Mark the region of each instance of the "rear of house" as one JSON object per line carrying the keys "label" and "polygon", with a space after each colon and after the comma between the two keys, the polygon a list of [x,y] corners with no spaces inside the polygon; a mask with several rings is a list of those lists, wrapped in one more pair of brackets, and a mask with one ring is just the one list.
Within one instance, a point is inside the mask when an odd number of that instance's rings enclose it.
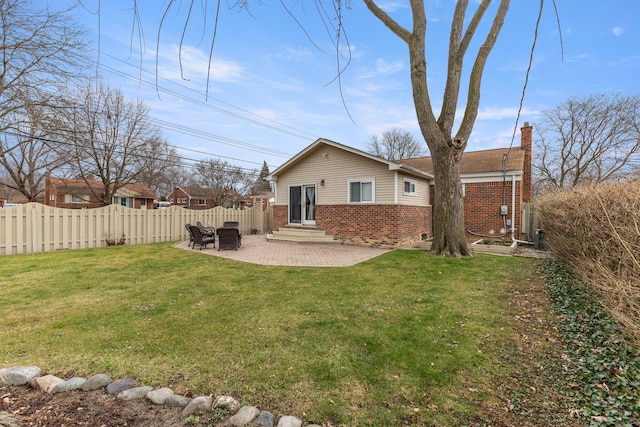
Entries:
{"label": "rear of house", "polygon": [[[432,236],[433,166],[431,157],[389,161],[345,145],[320,138],[277,169],[269,177],[275,191],[273,230],[280,230],[292,227],[321,230],[346,244],[386,247],[403,247]],[[521,129],[521,146],[464,153],[461,165],[461,178],[465,212],[465,229],[470,240],[485,237],[525,239],[532,236],[522,235],[522,205],[531,200],[531,151],[532,127],[526,123]]]}
{"label": "rear of house", "polygon": [[322,230],[347,244],[386,247],[402,246],[421,239],[431,231],[431,210],[429,190],[432,177],[424,172],[386,160],[344,145],[324,139],[319,139],[271,174],[269,178],[274,184],[275,194],[273,228],[300,227]]}

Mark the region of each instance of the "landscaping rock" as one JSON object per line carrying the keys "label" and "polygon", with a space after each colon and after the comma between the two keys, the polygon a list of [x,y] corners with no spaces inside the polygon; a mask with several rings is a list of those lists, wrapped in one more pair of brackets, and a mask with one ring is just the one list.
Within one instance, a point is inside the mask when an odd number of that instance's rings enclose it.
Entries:
{"label": "landscaping rock", "polygon": [[40,368],[35,366],[23,367],[19,366],[15,366],[15,367],[0,369],[0,383],[7,385],[23,385],[28,383],[36,377],[40,376],[41,372]]}
{"label": "landscaping rock", "polygon": [[112,382],[111,377],[105,374],[96,374],[87,379],[87,380],[81,387],[82,390],[87,391],[97,390],[98,389],[106,386]]}
{"label": "landscaping rock", "polygon": [[153,390],[147,393],[146,398],[150,401],[155,404],[160,405],[164,404],[168,397],[172,396],[175,393],[169,388],[164,387],[159,389]]}
{"label": "landscaping rock", "polygon": [[143,399],[149,392],[153,390],[153,387],[149,386],[143,386],[139,387],[136,387],[128,389],[118,393],[117,398],[123,400],[132,400]]}
{"label": "landscaping rock", "polygon": [[238,412],[229,419],[228,422],[231,426],[237,427],[241,427],[245,426],[253,421],[260,414],[260,410],[254,406],[245,406],[240,408]]}
{"label": "landscaping rock", "polygon": [[57,384],[64,382],[64,380],[60,378],[53,375],[46,375],[41,377],[37,377],[32,380],[32,384],[38,388],[51,394]]}
{"label": "landscaping rock", "polygon": [[106,390],[107,394],[118,394],[123,391],[135,387],[138,383],[138,381],[132,378],[123,378],[113,382],[107,386]]}
{"label": "landscaping rock", "polygon": [[190,403],[191,399],[187,397],[175,394],[170,396],[165,400],[164,405],[168,407],[171,407],[184,408]]}
{"label": "landscaping rock", "polygon": [[213,405],[214,408],[222,408],[227,410],[231,413],[235,414],[239,410],[240,406],[239,402],[233,398],[229,396],[218,396],[215,401]]}
{"label": "landscaping rock", "polygon": [[277,425],[277,427],[301,427],[303,422],[299,419],[293,416],[284,416],[282,417],[281,417]]}
{"label": "landscaping rock", "polygon": [[57,384],[56,384],[52,390],[52,394],[63,392],[67,392],[72,390],[76,390],[82,387],[82,385],[86,382],[86,378],[75,377],[70,379]]}
{"label": "landscaping rock", "polygon": [[182,414],[183,416],[187,416],[194,412],[198,410],[203,410],[205,411],[210,409],[212,405],[212,396],[200,396],[191,400],[187,406],[183,409]]}
{"label": "landscaping rock", "polygon": [[275,418],[274,414],[264,410],[262,410],[257,418],[252,422],[252,426],[257,427],[274,427],[275,423]]}

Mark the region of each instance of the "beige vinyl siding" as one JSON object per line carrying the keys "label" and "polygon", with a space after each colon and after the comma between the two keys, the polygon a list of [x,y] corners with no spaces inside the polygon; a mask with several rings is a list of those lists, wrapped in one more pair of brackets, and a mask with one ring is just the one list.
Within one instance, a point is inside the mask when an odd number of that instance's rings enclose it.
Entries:
{"label": "beige vinyl siding", "polygon": [[[427,180],[406,174],[398,173],[398,204],[402,205],[421,206],[430,206],[429,195],[429,182]],[[416,185],[416,195],[404,195],[404,181],[406,180],[413,181]]]}
{"label": "beige vinyl siding", "polygon": [[[310,152],[293,167],[278,178],[276,205],[284,205],[288,204],[288,188],[293,185],[316,185],[316,201],[318,205],[332,205],[348,203],[348,184],[350,180],[375,179],[375,204],[394,204],[394,172],[389,170],[388,165],[331,146],[321,145]],[[324,180],[324,185],[319,184]]]}

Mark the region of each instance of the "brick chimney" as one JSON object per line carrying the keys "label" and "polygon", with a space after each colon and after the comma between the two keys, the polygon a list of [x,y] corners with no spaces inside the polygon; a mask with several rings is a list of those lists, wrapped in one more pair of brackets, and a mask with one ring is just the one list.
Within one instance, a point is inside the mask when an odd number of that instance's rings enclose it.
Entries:
{"label": "brick chimney", "polygon": [[522,201],[526,203],[531,201],[532,175],[532,133],[533,127],[526,121],[521,129],[521,150],[525,151],[522,182]]}

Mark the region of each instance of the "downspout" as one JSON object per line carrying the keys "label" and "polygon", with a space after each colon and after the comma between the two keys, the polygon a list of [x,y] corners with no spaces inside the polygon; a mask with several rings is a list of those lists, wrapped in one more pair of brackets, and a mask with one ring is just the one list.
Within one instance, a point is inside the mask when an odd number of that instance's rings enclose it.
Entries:
{"label": "downspout", "polygon": [[515,193],[516,195],[516,178],[514,174],[512,177],[512,200],[511,221],[511,237],[512,241],[515,241],[515,214],[516,198]]}

